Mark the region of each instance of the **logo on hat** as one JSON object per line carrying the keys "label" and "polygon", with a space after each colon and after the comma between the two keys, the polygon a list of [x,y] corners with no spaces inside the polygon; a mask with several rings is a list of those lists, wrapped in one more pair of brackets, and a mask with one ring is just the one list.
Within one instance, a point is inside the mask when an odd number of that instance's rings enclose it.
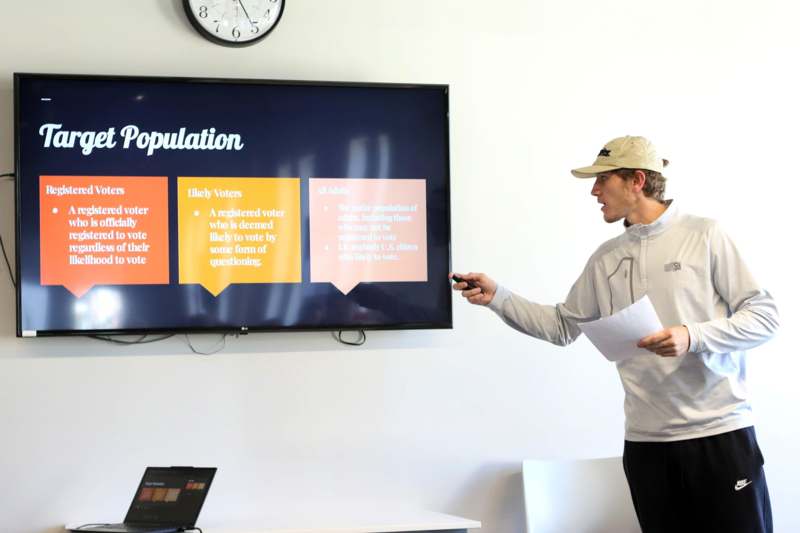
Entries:
{"label": "logo on hat", "polygon": [[598,155],[598,157],[606,157],[610,156],[611,153],[608,149],[604,148],[602,149],[601,149]]}

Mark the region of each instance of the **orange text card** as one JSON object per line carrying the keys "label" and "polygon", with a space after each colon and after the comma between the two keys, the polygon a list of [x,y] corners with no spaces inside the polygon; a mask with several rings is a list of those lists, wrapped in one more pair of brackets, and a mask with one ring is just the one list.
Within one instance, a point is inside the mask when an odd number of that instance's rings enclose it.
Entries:
{"label": "orange text card", "polygon": [[200,284],[216,297],[231,283],[297,283],[301,282],[300,183],[299,178],[178,177],[179,243],[179,283],[184,284]]}
{"label": "orange text card", "polygon": [[40,176],[40,237],[41,285],[62,285],[77,297],[81,297],[95,285],[169,284],[168,248],[167,177],[112,176]]}

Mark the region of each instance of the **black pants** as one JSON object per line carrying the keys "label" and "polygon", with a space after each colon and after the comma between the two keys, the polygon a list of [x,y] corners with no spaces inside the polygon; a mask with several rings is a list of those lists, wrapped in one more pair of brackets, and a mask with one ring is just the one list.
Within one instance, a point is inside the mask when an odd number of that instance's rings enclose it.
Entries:
{"label": "black pants", "polygon": [[772,533],[772,520],[770,501],[763,469],[763,457],[757,443],[754,429],[749,427],[718,435],[675,442],[625,442],[623,464],[638,519],[643,533]]}

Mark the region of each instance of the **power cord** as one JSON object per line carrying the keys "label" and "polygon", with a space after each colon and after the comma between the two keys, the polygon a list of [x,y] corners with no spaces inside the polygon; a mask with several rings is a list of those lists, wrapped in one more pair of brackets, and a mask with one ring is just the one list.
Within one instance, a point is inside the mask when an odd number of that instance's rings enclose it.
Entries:
{"label": "power cord", "polygon": [[143,334],[138,339],[132,340],[118,339],[110,336],[100,335],[89,335],[90,338],[119,345],[132,345],[152,343],[162,341],[174,336],[174,334],[167,334],[157,337],[151,339],[147,339],[151,334]]}
{"label": "power cord", "polygon": [[351,341],[345,340],[342,336],[345,330],[340,330],[337,332],[332,331],[331,334],[336,341],[342,344],[352,346],[359,346],[363,345],[366,341],[366,335],[364,330],[358,330],[359,335],[357,341]]}
{"label": "power cord", "polygon": [[[0,249],[5,260],[10,278],[13,286],[16,290],[17,285],[15,280],[13,276],[13,270],[10,264],[6,250],[1,235],[0,236]],[[15,177],[15,173],[3,173],[5,174],[0,174],[0,178],[3,178],[8,181],[14,181]]]}
{"label": "power cord", "polygon": [[16,290],[16,282],[13,276],[12,270],[1,235],[0,237],[0,248],[6,263],[9,275],[11,282]]}
{"label": "power cord", "polygon": [[[175,334],[171,333],[148,339],[151,334],[142,334],[139,338],[132,340],[120,339],[104,335],[88,335],[90,338],[119,345],[135,345],[152,343],[162,341],[175,336]],[[192,352],[199,355],[214,355],[226,347],[226,337],[230,334],[225,332],[221,337],[214,349],[204,352],[195,348],[190,339],[188,334],[185,334],[186,341]]]}
{"label": "power cord", "polygon": [[205,352],[197,350],[192,343],[190,339],[188,333],[184,335],[187,343],[193,353],[200,355],[213,355],[223,350],[226,346],[226,338],[231,333],[223,333],[220,339],[215,346],[215,349]]}

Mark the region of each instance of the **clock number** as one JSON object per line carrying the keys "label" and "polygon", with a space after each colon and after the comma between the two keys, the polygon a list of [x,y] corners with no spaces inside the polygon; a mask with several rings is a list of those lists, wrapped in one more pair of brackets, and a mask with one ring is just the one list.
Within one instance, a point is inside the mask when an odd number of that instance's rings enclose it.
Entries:
{"label": "clock number", "polygon": [[259,33],[260,29],[254,21],[252,24],[251,22],[251,32],[255,34]]}
{"label": "clock number", "polygon": [[233,28],[232,33],[233,37],[238,40],[240,38],[241,34],[240,30],[239,30],[238,26],[237,26]]}
{"label": "clock number", "polygon": [[207,18],[208,16],[208,7],[206,6],[201,6],[199,12],[199,17],[202,18]]}

